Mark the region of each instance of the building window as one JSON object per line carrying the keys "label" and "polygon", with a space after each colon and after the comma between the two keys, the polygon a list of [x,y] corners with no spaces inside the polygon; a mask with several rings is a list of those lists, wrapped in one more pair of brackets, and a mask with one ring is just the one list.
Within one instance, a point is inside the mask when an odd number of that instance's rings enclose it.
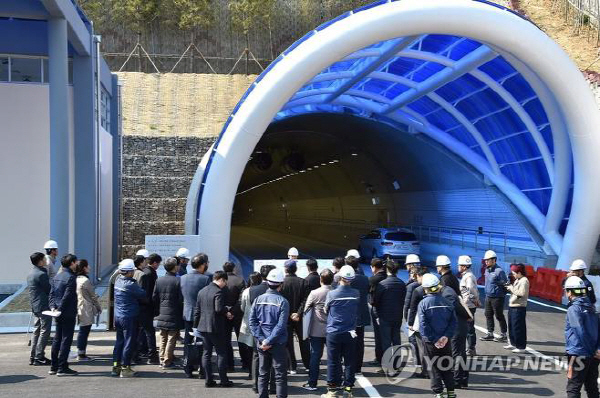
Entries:
{"label": "building window", "polygon": [[0,82],[5,82],[9,81],[9,58],[7,57],[0,57]]}
{"label": "building window", "polygon": [[[49,83],[49,78],[48,59],[44,57],[43,62],[43,82],[45,83]],[[72,59],[68,59],[68,82],[69,84],[73,84],[73,63]]]}
{"label": "building window", "polygon": [[110,96],[106,90],[102,86],[101,91],[100,111],[101,125],[106,131],[110,131]]}
{"label": "building window", "polygon": [[21,58],[11,57],[10,69],[11,73],[10,80],[12,82],[23,82],[42,83],[42,64],[40,58]]}

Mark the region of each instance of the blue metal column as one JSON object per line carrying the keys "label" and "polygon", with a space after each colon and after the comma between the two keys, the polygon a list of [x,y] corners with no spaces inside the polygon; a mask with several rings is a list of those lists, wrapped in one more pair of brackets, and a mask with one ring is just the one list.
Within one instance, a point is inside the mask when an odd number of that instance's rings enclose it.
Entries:
{"label": "blue metal column", "polygon": [[74,56],[73,61],[74,129],[75,189],[74,249],[79,257],[89,259],[91,267],[91,278],[95,279],[97,266],[95,262],[96,239],[95,228],[97,215],[95,202],[96,195],[95,142],[95,80],[94,76],[95,66],[94,58],[90,56]]}
{"label": "blue metal column", "polygon": [[50,153],[50,237],[57,241],[60,253],[66,253],[70,250],[69,243],[69,165],[70,155],[69,151],[68,94],[68,54],[67,21],[61,18],[48,20],[49,70]]}

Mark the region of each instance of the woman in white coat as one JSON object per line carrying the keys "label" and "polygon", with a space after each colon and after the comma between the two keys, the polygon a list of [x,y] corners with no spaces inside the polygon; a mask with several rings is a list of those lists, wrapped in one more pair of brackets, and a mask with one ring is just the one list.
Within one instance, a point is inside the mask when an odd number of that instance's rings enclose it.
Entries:
{"label": "woman in white coat", "polygon": [[96,316],[101,313],[102,309],[95,290],[88,277],[89,267],[87,260],[83,259],[78,262],[76,270],[77,279],[76,280],[78,304],[77,302],[78,313],[79,329],[77,341],[78,357],[78,361],[87,361],[92,360],[86,354],[86,350],[90,331],[93,323]]}

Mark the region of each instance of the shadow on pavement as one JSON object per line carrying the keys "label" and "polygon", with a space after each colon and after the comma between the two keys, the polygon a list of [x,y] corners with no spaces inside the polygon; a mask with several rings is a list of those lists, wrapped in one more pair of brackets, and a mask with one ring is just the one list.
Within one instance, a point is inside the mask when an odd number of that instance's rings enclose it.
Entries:
{"label": "shadow on pavement", "polygon": [[43,378],[38,376],[32,375],[3,375],[5,376],[0,376],[0,385],[3,384],[12,384],[25,382],[33,380],[38,380]]}

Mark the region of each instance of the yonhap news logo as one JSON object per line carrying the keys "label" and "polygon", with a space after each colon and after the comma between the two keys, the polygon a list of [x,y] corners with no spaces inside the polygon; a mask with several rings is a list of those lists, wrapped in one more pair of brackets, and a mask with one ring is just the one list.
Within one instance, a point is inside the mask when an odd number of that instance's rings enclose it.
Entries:
{"label": "yonhap news logo", "polygon": [[491,373],[507,372],[514,370],[529,372],[551,372],[562,373],[570,368],[578,371],[585,368],[585,360],[579,357],[547,356],[538,356],[526,354],[509,356],[503,355],[483,355],[471,357],[464,357],[440,356],[434,357],[420,356],[418,351],[411,343],[389,347],[383,355],[381,365],[386,380],[391,384],[397,384],[422,373],[434,366],[442,371],[453,371],[459,368],[468,372]]}

